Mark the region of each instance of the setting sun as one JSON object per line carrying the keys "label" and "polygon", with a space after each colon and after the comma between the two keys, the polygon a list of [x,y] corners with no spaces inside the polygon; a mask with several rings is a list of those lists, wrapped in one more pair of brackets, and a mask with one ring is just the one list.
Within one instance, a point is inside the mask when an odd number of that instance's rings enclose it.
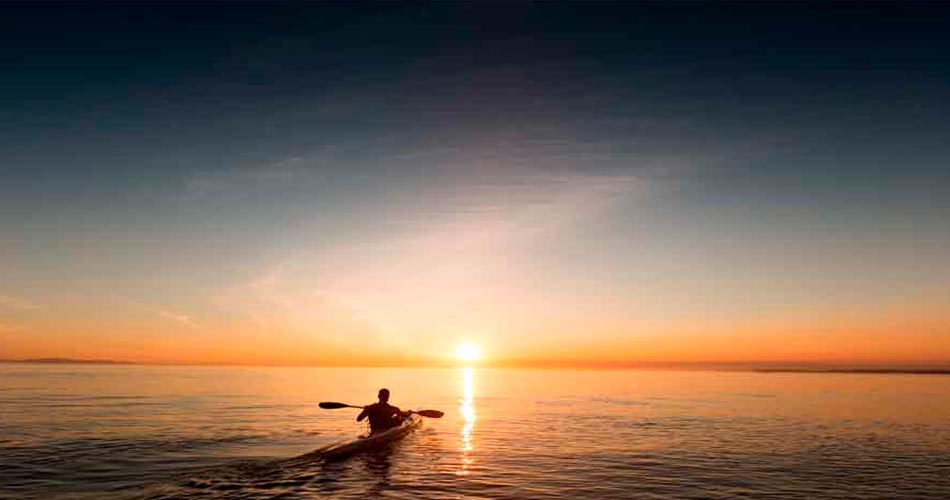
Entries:
{"label": "setting sun", "polygon": [[460,361],[471,362],[478,360],[481,356],[481,350],[476,345],[469,343],[461,343],[456,349],[456,356]]}

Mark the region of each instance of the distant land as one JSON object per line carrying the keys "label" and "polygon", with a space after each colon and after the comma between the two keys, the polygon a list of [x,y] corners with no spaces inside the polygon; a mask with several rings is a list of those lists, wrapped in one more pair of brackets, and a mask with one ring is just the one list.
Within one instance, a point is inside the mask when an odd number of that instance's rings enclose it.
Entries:
{"label": "distant land", "polygon": [[17,363],[53,364],[121,364],[125,365],[132,364],[139,364],[131,361],[98,359],[83,359],[61,358],[34,358],[30,359],[8,360],[2,360],[2,362]]}
{"label": "distant land", "polygon": [[752,371],[764,373],[833,373],[852,374],[923,374],[946,375],[950,374],[950,369],[927,369],[899,368],[895,369],[885,368],[864,368],[842,369],[819,369],[773,368],[757,368]]}

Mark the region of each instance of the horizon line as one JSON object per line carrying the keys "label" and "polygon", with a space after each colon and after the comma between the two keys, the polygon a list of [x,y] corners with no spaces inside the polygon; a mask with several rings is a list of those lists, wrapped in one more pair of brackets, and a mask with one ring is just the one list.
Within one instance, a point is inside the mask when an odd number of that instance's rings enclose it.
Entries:
{"label": "horizon line", "polygon": [[481,363],[419,363],[385,364],[279,363],[204,362],[165,362],[49,357],[44,358],[0,359],[0,363],[23,364],[74,364],[156,366],[232,367],[365,368],[448,369],[470,367],[488,369],[561,370],[572,371],[703,371],[781,373],[811,373],[946,374],[950,374],[950,363],[944,362],[918,363],[830,363],[818,361],[689,361],[604,363],[519,362],[504,361]]}

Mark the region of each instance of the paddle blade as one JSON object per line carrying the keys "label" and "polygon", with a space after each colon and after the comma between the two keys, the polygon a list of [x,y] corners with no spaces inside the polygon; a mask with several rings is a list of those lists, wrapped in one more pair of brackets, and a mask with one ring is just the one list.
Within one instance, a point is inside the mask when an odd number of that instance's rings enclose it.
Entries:
{"label": "paddle blade", "polygon": [[431,418],[440,418],[444,416],[444,412],[436,410],[422,410],[414,412],[424,417]]}
{"label": "paddle blade", "polygon": [[342,403],[335,402],[320,402],[318,407],[325,409],[335,409],[346,408],[350,406]]}

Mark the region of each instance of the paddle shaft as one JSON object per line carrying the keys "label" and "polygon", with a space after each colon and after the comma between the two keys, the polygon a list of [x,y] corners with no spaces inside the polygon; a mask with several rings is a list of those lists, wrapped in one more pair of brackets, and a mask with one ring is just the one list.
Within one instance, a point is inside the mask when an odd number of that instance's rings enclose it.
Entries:
{"label": "paddle shaft", "polygon": [[[343,403],[333,402],[322,402],[318,404],[321,408],[328,409],[353,408],[364,409],[364,406],[351,405]],[[415,411],[409,410],[409,413],[414,413],[430,418],[441,418],[444,414],[443,412],[436,410],[423,410]]]}
{"label": "paddle shaft", "polygon": [[364,406],[359,406],[336,402],[320,402],[318,407],[325,409],[353,408],[358,408],[363,410]]}

